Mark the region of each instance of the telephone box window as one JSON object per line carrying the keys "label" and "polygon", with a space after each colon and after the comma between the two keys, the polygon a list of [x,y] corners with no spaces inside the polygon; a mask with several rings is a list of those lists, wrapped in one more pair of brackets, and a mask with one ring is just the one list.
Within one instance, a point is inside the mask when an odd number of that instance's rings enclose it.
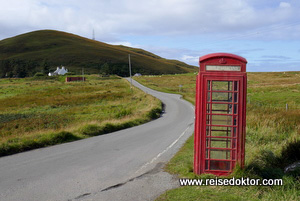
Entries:
{"label": "telephone box window", "polygon": [[214,91],[232,91],[232,83],[234,82],[230,81],[213,81],[212,84],[213,82],[212,89]]}
{"label": "telephone box window", "polygon": [[[228,148],[230,146],[231,142],[232,139],[230,138],[210,138],[210,140],[207,139],[207,147],[218,148]],[[210,143],[210,144],[208,143],[209,141]]]}
{"label": "telephone box window", "polygon": [[226,137],[231,136],[231,127],[225,127],[209,126],[211,127],[207,128],[211,133],[210,132],[210,136],[217,136]]}
{"label": "telephone box window", "polygon": [[214,125],[228,125],[228,126],[232,125],[232,116],[230,115],[211,115],[211,117],[212,117],[210,122],[209,123],[209,124]]}
{"label": "telephone box window", "polygon": [[[228,114],[232,113],[232,104],[222,104],[214,103],[213,102],[212,107],[211,113],[216,114]],[[210,110],[207,111],[210,113]],[[210,106],[210,104],[207,105]]]}
{"label": "telephone box window", "polygon": [[226,161],[216,161],[212,160],[211,162],[210,160],[210,169],[213,170],[220,170],[229,171],[230,169],[230,162]]}

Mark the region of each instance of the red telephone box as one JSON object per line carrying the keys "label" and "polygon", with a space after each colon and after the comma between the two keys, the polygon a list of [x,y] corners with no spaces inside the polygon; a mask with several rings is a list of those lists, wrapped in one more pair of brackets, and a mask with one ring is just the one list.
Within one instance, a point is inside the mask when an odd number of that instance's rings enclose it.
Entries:
{"label": "red telephone box", "polygon": [[244,165],[245,141],[246,111],[246,105],[247,81],[246,68],[247,60],[237,55],[225,53],[214,53],[200,57],[199,61],[200,67],[200,71],[197,77],[196,90],[196,97],[194,150],[194,173],[199,174],[208,173],[218,175],[229,175],[233,170],[237,162],[242,168]]}

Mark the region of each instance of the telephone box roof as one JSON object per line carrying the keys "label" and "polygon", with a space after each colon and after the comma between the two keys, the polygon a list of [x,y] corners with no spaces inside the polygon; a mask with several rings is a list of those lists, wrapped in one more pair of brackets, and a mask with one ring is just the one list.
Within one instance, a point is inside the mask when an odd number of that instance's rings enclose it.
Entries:
{"label": "telephone box roof", "polygon": [[235,59],[236,59],[242,62],[247,63],[247,60],[244,58],[240,56],[234,54],[226,53],[211,53],[213,54],[208,54],[201,57],[200,57],[199,61],[202,62],[205,60],[210,59],[216,58],[219,57],[229,57]]}

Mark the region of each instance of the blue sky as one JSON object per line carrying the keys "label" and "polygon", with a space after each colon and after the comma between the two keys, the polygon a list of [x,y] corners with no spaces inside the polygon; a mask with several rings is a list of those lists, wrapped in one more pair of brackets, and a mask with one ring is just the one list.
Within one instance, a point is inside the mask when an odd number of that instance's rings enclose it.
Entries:
{"label": "blue sky", "polygon": [[91,38],[94,29],[96,40],[112,44],[121,44],[144,49],[168,59],[176,59],[197,66],[199,57],[209,53],[220,52],[234,53],[244,57],[249,61],[247,71],[300,71],[300,0],[182,0],[84,0],[9,0],[0,0],[0,40],[23,33],[43,29],[51,29],[69,32],[85,37]]}

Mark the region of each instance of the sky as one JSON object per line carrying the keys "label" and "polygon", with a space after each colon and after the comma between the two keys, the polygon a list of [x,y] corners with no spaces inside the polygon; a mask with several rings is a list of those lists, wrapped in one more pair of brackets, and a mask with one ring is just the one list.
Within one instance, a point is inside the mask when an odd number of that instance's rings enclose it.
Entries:
{"label": "sky", "polygon": [[300,71],[300,0],[294,0],[159,0],[53,0],[0,0],[0,40],[28,32],[47,29],[63,31],[89,38],[93,38],[93,29],[96,40],[116,45],[121,44],[146,50],[168,59],[176,59],[192,65],[198,66],[199,57],[210,53],[225,52],[240,55],[248,60],[247,72]]}

